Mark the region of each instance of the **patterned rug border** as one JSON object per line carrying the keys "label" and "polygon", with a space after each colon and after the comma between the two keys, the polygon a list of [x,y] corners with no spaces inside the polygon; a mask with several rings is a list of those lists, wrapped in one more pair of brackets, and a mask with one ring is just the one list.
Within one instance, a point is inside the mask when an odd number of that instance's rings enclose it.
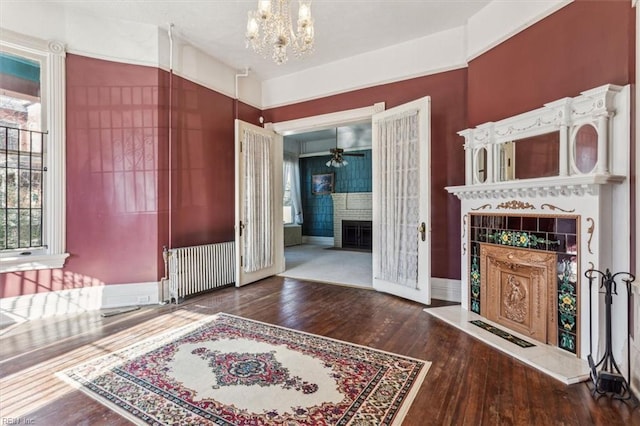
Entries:
{"label": "patterned rug border", "polygon": [[536,345],[518,337],[511,333],[500,328],[487,323],[481,320],[470,320],[469,322],[474,325],[478,327],[518,346],[524,349],[531,347],[535,347]]}
{"label": "patterned rug border", "polygon": [[416,362],[423,363],[408,391],[402,401],[393,418],[391,425],[396,426],[401,425],[421,387],[432,364],[430,361],[350,342],[282,326],[223,312],[219,312],[207,316],[185,325],[164,330],[135,343],[109,353],[91,358],[61,371],[55,372],[54,376],[61,380],[135,424],[145,424],[140,417],[135,416],[130,412],[93,391],[85,385],[69,377],[67,373],[86,364],[132,351],[141,346],[149,345],[144,352],[138,352],[136,356],[145,355],[178,338],[193,332],[202,326],[224,316],[233,318],[308,336],[324,340],[347,345]]}

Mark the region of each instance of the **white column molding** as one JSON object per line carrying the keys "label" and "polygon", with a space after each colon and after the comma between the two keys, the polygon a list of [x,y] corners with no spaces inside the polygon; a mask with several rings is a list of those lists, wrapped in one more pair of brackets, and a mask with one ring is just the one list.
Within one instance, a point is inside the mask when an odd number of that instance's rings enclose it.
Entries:
{"label": "white column molding", "polygon": [[609,161],[608,150],[608,142],[607,144],[608,136],[608,115],[600,115],[597,119],[597,131],[598,135],[597,148],[597,156],[596,173],[601,174],[605,174],[609,172],[608,161]]}
{"label": "white column molding", "polygon": [[570,121],[569,119],[571,115],[570,102],[570,98],[565,98],[563,103],[561,105],[565,108],[561,108],[558,113],[561,117],[560,121],[559,138],[560,143],[559,152],[559,176],[569,176],[569,158],[571,150],[569,146],[570,142]]}
{"label": "white column molding", "polygon": [[472,161],[473,150],[468,143],[464,143],[465,157],[465,184],[468,185],[472,184]]}
{"label": "white column molding", "polygon": [[64,44],[56,41],[50,41],[48,45],[48,68],[45,73],[47,90],[46,109],[46,130],[48,130],[48,145],[49,149],[46,156],[47,173],[49,173],[49,184],[46,189],[46,200],[48,212],[44,230],[48,244],[49,253],[63,253],[65,248],[66,222],[65,218],[66,214],[65,208],[66,184],[65,161],[66,157],[66,84],[65,61],[66,57]]}

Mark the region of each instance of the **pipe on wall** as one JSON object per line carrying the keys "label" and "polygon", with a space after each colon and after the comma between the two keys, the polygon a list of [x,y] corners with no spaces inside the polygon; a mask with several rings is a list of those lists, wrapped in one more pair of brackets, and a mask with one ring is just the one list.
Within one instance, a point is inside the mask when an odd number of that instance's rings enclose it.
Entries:
{"label": "pipe on wall", "polygon": [[173,30],[174,24],[170,23],[168,27],[169,49],[169,73],[168,116],[168,243],[168,247],[169,249],[173,248],[172,215],[172,178],[173,160],[172,156],[173,134],[172,118],[173,96]]}
{"label": "pipe on wall", "polygon": [[235,74],[235,81],[234,114],[234,118],[238,120],[238,112],[239,90],[239,78],[244,77],[248,77],[250,69],[245,67],[245,71],[242,73]]}

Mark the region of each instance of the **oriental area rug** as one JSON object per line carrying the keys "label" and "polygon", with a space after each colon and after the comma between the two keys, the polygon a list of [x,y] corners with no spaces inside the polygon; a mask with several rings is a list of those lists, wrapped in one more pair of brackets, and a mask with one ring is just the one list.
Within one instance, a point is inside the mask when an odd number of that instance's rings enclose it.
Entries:
{"label": "oriental area rug", "polygon": [[173,425],[390,425],[401,423],[430,366],[428,362],[226,314],[220,313],[197,322],[153,337],[118,351],[61,372],[57,375],[137,424]]}

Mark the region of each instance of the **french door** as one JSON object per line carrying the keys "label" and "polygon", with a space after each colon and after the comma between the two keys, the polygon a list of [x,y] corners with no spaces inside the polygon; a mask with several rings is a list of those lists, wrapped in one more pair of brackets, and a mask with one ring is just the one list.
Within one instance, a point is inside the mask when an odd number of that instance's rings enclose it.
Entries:
{"label": "french door", "polygon": [[282,137],[275,132],[235,119],[235,215],[236,269],[236,286],[241,286],[284,271],[284,255],[282,198],[283,142]]}
{"label": "french door", "polygon": [[431,304],[430,262],[430,98],[426,97],[373,115],[373,156],[372,190],[373,248],[372,258],[373,276],[373,287],[377,290],[425,304]]}

